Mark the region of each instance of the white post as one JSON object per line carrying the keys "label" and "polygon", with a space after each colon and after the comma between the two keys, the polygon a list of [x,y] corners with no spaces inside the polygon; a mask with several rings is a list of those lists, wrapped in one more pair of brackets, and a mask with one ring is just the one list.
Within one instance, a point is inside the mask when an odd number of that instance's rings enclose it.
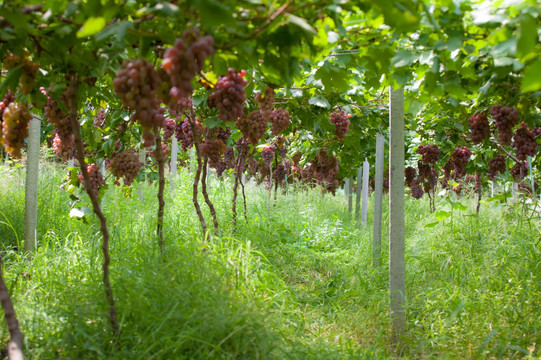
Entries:
{"label": "white post", "polygon": [[512,197],[515,198],[517,197],[518,185],[518,183],[514,182],[512,184]]}
{"label": "white post", "polygon": [[360,221],[360,214],[361,216],[360,209],[361,196],[362,182],[362,167],[357,168],[357,177],[356,198],[356,202],[355,211],[356,219]]}
{"label": "white post", "polygon": [[351,217],[352,213],[352,201],[353,195],[352,197],[353,191],[353,178],[348,178],[347,186],[348,190],[347,188],[348,197],[347,195],[348,201],[348,212]]}
{"label": "white post", "polygon": [[106,176],[106,170],[105,161],[104,159],[100,159],[99,164],[100,168],[100,172],[104,179]]}
{"label": "white post", "polygon": [[170,167],[170,180],[169,178],[171,189],[174,190],[175,188],[175,179],[177,175],[177,170],[178,148],[178,142],[175,135],[174,137],[173,135],[172,140],[171,158]]}
{"label": "white post", "polygon": [[[142,147],[139,151],[139,161],[143,163],[143,165],[146,161],[146,149]],[[144,190],[143,188],[144,182],[140,182],[142,183],[138,184],[138,194],[140,201],[144,201]]]}
{"label": "white post", "polygon": [[73,158],[71,159],[69,159],[68,162],[68,167],[74,167],[74,162]]}
{"label": "white post", "polygon": [[365,157],[365,160],[363,164],[363,171],[362,194],[362,201],[361,222],[362,226],[366,226],[367,221],[368,201],[368,196],[369,174],[369,164],[367,159]]}
{"label": "white post", "polygon": [[30,122],[29,126],[28,147],[27,155],[26,178],[25,207],[25,234],[24,247],[25,251],[32,252],[36,249],[36,235],[38,208],[39,167],[40,151],[40,132],[41,124],[40,119],[33,117]]}
{"label": "white post", "polygon": [[373,250],[373,265],[379,267],[381,263],[381,228],[382,224],[383,192],[383,181],[384,159],[384,136],[378,133],[376,139],[376,161],[375,168],[374,211]]}
{"label": "white post", "polygon": [[404,193],[404,98],[403,89],[394,90],[389,86],[390,97],[389,109],[390,117],[390,182],[389,211],[390,215],[389,236],[389,263],[390,285],[390,309],[392,337],[392,344],[397,345],[405,332],[405,312],[404,308],[405,296],[405,244]]}
{"label": "white post", "polygon": [[350,179],[348,178],[346,178],[344,184],[344,195],[346,200],[346,202],[349,196],[348,192],[349,190],[349,183]]}

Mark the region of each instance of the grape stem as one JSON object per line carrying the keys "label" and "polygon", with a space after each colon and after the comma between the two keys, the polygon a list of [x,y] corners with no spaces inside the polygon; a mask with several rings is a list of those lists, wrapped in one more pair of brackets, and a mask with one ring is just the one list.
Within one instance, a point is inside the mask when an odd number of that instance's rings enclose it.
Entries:
{"label": "grape stem", "polygon": [[203,234],[206,238],[207,229],[206,222],[201,210],[198,200],[198,184],[200,180],[202,165],[202,161],[200,152],[199,147],[199,139],[197,135],[198,131],[196,125],[196,115],[193,105],[190,110],[190,116],[187,116],[188,121],[192,129],[193,139],[193,143],[196,150],[197,163],[197,167],[194,179],[193,186],[193,193],[192,200],[202,228]]}
{"label": "grape stem", "polygon": [[159,203],[157,225],[157,232],[159,248],[163,253],[164,247],[163,228],[164,208],[165,204],[164,195],[165,180],[164,171],[164,165],[165,161],[162,146],[162,141],[160,131],[160,127],[156,124],[154,127],[155,138],[156,152],[156,158],[158,165],[159,180],[157,197]]}
{"label": "grape stem", "polygon": [[4,281],[1,265],[2,265],[2,258],[0,258],[0,301],[3,309],[6,322],[7,323],[10,335],[10,339],[8,343],[8,356],[10,360],[24,360],[24,356],[22,351],[23,347],[23,335],[19,328],[19,324],[12,301],[10,297],[8,289]]}
{"label": "grape stem", "polygon": [[201,189],[206,203],[209,208],[210,211],[212,216],[215,233],[217,236],[219,226],[218,222],[215,208],[209,197],[207,190],[207,182],[206,184],[207,173],[208,157],[204,156],[204,160],[202,168],[201,185]]}
{"label": "grape stem", "polygon": [[505,149],[502,145],[495,141],[491,140],[492,143],[494,144],[510,158],[516,162],[516,163],[520,163],[523,168],[526,169],[525,165]]}
{"label": "grape stem", "polygon": [[[110,262],[109,247],[109,235],[106,218],[101,210],[96,192],[90,186],[85,189],[91,200],[94,212],[99,219],[103,238],[102,243],[102,250],[104,257],[103,266],[103,281],[106,292],[106,297],[109,307],[109,319],[115,336],[119,336],[119,327],[116,315],[115,303],[109,277],[109,266]],[[71,89],[70,108],[70,121],[72,126],[76,149],[76,154],[83,177],[86,184],[92,184],[90,177],[87,171],[87,165],[85,161],[84,150],[80,134],[80,125],[78,119],[78,107],[77,100],[78,80],[76,75],[71,75],[70,83]]]}

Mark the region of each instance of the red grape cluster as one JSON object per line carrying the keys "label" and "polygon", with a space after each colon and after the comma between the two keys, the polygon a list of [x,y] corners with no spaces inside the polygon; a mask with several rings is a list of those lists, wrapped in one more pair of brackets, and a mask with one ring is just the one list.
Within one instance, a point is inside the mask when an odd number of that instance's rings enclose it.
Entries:
{"label": "red grape cluster", "polygon": [[259,106],[260,110],[266,111],[268,112],[272,112],[274,104],[275,98],[275,94],[274,90],[270,87],[266,86],[264,95],[262,98],[262,93],[258,92],[255,97],[255,99]]}
{"label": "red grape cluster", "polygon": [[[177,123],[176,128],[175,135],[177,139],[181,144],[182,151],[186,151],[192,147],[194,143],[194,140],[192,128],[188,119],[185,119],[182,123]],[[202,136],[204,129],[198,118],[196,118],[195,123],[196,131],[196,135],[198,139]]]}
{"label": "red grape cluster", "polygon": [[191,82],[198,73],[203,69],[206,58],[214,53],[214,40],[210,35],[202,36],[197,29],[185,31],[183,38],[177,39],[174,45],[166,51],[162,66],[170,77],[171,83],[173,86],[170,91],[170,95],[175,98],[183,98],[191,96],[193,89]]}
{"label": "red grape cluster", "polygon": [[[120,70],[116,73],[116,77],[113,81],[116,93],[120,95],[123,104],[130,110],[134,111],[131,121],[139,121],[144,130],[152,130],[155,124],[161,127],[164,121],[164,109],[160,107],[160,103],[156,97],[155,91],[158,87],[160,83],[160,79],[152,64],[145,60],[141,59],[124,62]],[[152,143],[153,135],[148,137],[146,144],[149,145]]]}
{"label": "red grape cluster", "polygon": [[8,91],[3,99],[0,103],[0,121],[2,121],[3,114],[4,110],[8,107],[11,102],[15,101],[15,97],[11,90],[8,90]]}
{"label": "red grape cluster", "polygon": [[315,168],[314,171],[314,176],[317,183],[323,185],[325,190],[334,193],[334,192],[339,184],[336,176],[338,173],[338,162],[337,157],[329,156],[325,147],[320,153],[316,154],[316,160],[314,163]]}
{"label": "red grape cluster", "polygon": [[526,124],[522,121],[520,128],[516,132],[513,138],[513,142],[512,146],[516,148],[516,155],[519,160],[526,160],[528,156],[534,156],[537,152],[537,144],[535,140],[535,136]]}
{"label": "red grape cluster", "polygon": [[2,142],[7,152],[14,158],[20,158],[22,155],[21,150],[24,145],[24,140],[28,135],[29,122],[32,117],[28,112],[26,107],[22,104],[16,102],[12,102],[4,109],[2,119],[3,119],[2,126]]}
{"label": "red grape cluster", "polygon": [[53,132],[53,151],[55,152],[56,156],[62,159],[62,161],[66,161],[75,157],[75,143],[73,135],[70,134],[64,137],[61,136],[59,131],[56,128]]}
{"label": "red grape cluster", "polygon": [[[165,161],[167,160],[170,149],[168,145],[164,143],[162,143],[162,156]],[[158,155],[155,147],[149,150],[149,155],[155,159],[157,159],[157,155]]]}
{"label": "red grape cluster", "polygon": [[[55,130],[53,133],[53,149],[57,156],[62,158],[62,162],[71,159],[75,153],[75,145],[71,123],[68,114],[64,113],[57,102],[49,95],[47,90],[40,88],[43,94],[47,95],[48,99],[45,108],[45,117],[49,120],[47,121],[55,126]],[[70,104],[71,91],[68,87],[60,97],[60,100],[67,110],[70,110]]]}
{"label": "red grape cluster", "polygon": [[[114,156],[109,167],[113,175],[118,179],[122,177],[124,184],[128,186],[132,184],[134,180],[137,176],[141,168],[144,164],[138,160],[138,155],[133,151],[124,151]],[[118,185],[118,181],[114,183]]]}
{"label": "red grape cluster", "polygon": [[415,198],[416,199],[420,199],[424,195],[424,191],[421,187],[419,182],[414,182],[411,187],[411,196]]}
{"label": "red grape cluster", "polygon": [[221,140],[210,140],[206,139],[202,141],[200,147],[202,155],[207,157],[209,166],[213,168],[217,167],[220,163],[221,157],[226,151],[226,147],[225,143]]}
{"label": "red grape cluster", "polygon": [[302,157],[302,153],[298,152],[294,154],[291,158],[294,164],[299,164],[300,161]]}
{"label": "red grape cluster", "polygon": [[473,144],[479,144],[490,135],[490,125],[488,121],[486,113],[475,113],[468,119],[468,123],[471,133],[471,137]]}
{"label": "red grape cluster", "polygon": [[261,154],[263,160],[269,167],[272,163],[272,162],[276,148],[274,145],[269,145],[271,146],[267,146],[262,149]]}
{"label": "red grape cluster", "polygon": [[535,139],[536,138],[540,135],[541,135],[541,127],[537,127],[532,130],[532,133]]}
{"label": "red grape cluster", "polygon": [[432,168],[428,164],[424,163],[420,160],[419,162],[418,160],[418,171],[420,180],[423,180],[430,177]]}
{"label": "red grape cluster", "polygon": [[498,135],[501,145],[511,145],[512,131],[513,127],[519,123],[520,117],[516,108],[510,107],[503,107],[500,105],[494,105],[489,111],[491,115],[493,120],[495,121],[495,125],[498,131]]}
{"label": "red grape cluster", "polygon": [[163,133],[163,138],[162,138],[164,143],[168,143],[171,141],[172,137],[175,133],[176,129],[176,123],[175,119],[169,118],[165,118],[164,122]]}
{"label": "red grape cluster", "polygon": [[253,176],[257,175],[259,164],[259,162],[255,159],[252,157],[248,160],[247,167],[249,175]]}
{"label": "red grape cluster", "polygon": [[182,97],[180,98],[171,100],[169,104],[169,114],[175,117],[178,118],[185,112],[191,109],[193,105],[193,98],[191,97]]}
{"label": "red grape cluster", "polygon": [[413,186],[415,179],[417,175],[417,172],[415,168],[411,166],[409,166],[405,168],[405,175],[406,185],[411,188]]}
{"label": "red grape cluster", "polygon": [[418,154],[422,155],[421,161],[425,164],[434,164],[438,161],[439,157],[440,151],[437,145],[420,145],[417,150]]}
{"label": "red grape cluster", "polygon": [[280,108],[280,109],[273,110],[271,114],[269,119],[271,123],[271,135],[277,135],[283,132],[290,124],[290,115],[288,110],[284,110]]}
{"label": "red grape cluster", "polygon": [[283,186],[286,178],[286,176],[289,172],[290,164],[286,161],[287,162],[283,162],[279,163],[273,173],[273,178],[276,183],[281,186]]}
{"label": "red grape cluster", "polygon": [[455,148],[451,156],[451,161],[454,167],[454,178],[461,178],[465,176],[466,172],[465,166],[467,165],[472,154],[469,148],[465,147],[460,148]]}
{"label": "red grape cluster", "polygon": [[236,126],[242,133],[247,139],[255,146],[264,135],[267,128],[267,122],[266,113],[261,110],[255,110],[247,116],[243,116],[239,118],[236,122]]}
{"label": "red grape cluster", "polygon": [[517,162],[510,170],[511,175],[513,176],[514,180],[518,182],[522,180],[527,174],[528,168],[528,163],[529,162],[526,161],[522,162]]}
{"label": "red grape cluster", "polygon": [[[93,164],[87,164],[87,172],[90,178],[91,186],[91,190],[97,197],[99,188],[105,185],[105,181],[100,171],[100,166]],[[85,183],[83,174],[79,172],[78,178],[80,182],[83,186],[85,190],[89,191]]]}
{"label": "red grape cluster", "polygon": [[330,122],[336,126],[336,128],[334,132],[336,136],[337,136],[339,140],[343,140],[345,137],[347,132],[348,132],[350,121],[346,112],[347,111],[341,110],[343,111],[339,111],[333,112],[330,116]]}
{"label": "red grape cluster", "polygon": [[218,127],[218,132],[216,138],[219,140],[221,140],[225,143],[223,144],[227,144],[227,141],[231,135],[232,134],[231,129],[232,128],[227,127],[224,129],[220,127],[219,129]]}
{"label": "red grape cluster", "polygon": [[236,73],[234,69],[230,68],[228,70],[228,75],[220,77],[213,92],[209,96],[209,106],[218,108],[219,112],[219,118],[223,121],[235,121],[244,116],[244,101],[246,100],[245,89],[244,87],[247,83],[241,73]]}
{"label": "red grape cluster", "polygon": [[487,172],[488,178],[493,181],[498,174],[499,173],[503,174],[506,170],[506,159],[503,155],[499,154],[494,158],[492,159],[488,162],[489,168]]}
{"label": "red grape cluster", "polygon": [[105,109],[100,109],[94,117],[93,125],[96,127],[102,128],[105,126],[106,120],[106,113]]}

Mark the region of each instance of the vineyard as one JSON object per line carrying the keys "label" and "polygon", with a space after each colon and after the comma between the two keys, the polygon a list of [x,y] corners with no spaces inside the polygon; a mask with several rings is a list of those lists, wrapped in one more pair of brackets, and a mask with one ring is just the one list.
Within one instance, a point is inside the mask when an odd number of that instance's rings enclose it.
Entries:
{"label": "vineyard", "polygon": [[541,147],[541,8],[536,1],[412,0],[351,2],[335,0],[293,1],[175,1],[91,0],[83,2],[20,0],[0,3],[0,117],[1,121],[0,298],[6,322],[0,329],[0,356],[16,359],[192,359],[523,358],[534,359],[541,355]]}

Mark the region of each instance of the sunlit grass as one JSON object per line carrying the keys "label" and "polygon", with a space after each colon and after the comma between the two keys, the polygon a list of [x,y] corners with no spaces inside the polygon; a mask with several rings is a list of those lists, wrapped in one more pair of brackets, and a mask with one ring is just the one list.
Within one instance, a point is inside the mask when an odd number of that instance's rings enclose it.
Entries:
{"label": "sunlit grass", "polygon": [[[205,240],[191,202],[191,176],[183,170],[175,190],[166,192],[165,251],[160,253],[155,235],[157,204],[156,185],[139,184],[145,194],[141,201],[136,187],[129,198],[121,188],[110,187],[102,202],[111,233],[111,279],[121,325],[121,337],[113,340],[108,324],[104,292],[101,280],[101,237],[96,219],[91,214],[86,222],[69,216],[70,196],[58,188],[64,171],[46,164],[40,174],[38,250],[31,256],[16,252],[24,233],[24,170],[3,169],[4,178],[0,190],[0,234],[3,246],[4,271],[26,339],[26,354],[33,359],[181,359],[185,358],[250,359],[341,359],[393,357],[389,342],[387,243],[386,234],[388,223],[385,200],[381,268],[372,267],[372,223],[370,206],[368,224],[364,229],[348,215],[344,196],[321,196],[319,191],[290,188],[268,207],[266,189],[247,187],[248,219],[243,218],[242,199],[239,195],[237,230],[232,228],[230,179],[223,182],[212,179],[210,189],[222,227],[221,236]],[[440,222],[428,210],[428,200],[406,200],[407,331],[403,356],[411,358],[518,358],[541,355],[541,268],[539,219],[527,220],[521,206],[496,207],[494,203],[483,204],[479,217],[474,215],[474,200],[460,199],[469,209],[463,212],[453,208],[442,198],[438,198],[437,208],[453,214]],[[86,194],[75,206],[90,206]],[[7,328],[0,329],[2,343],[7,343]],[[205,203],[201,202],[210,227],[211,223]]]}

